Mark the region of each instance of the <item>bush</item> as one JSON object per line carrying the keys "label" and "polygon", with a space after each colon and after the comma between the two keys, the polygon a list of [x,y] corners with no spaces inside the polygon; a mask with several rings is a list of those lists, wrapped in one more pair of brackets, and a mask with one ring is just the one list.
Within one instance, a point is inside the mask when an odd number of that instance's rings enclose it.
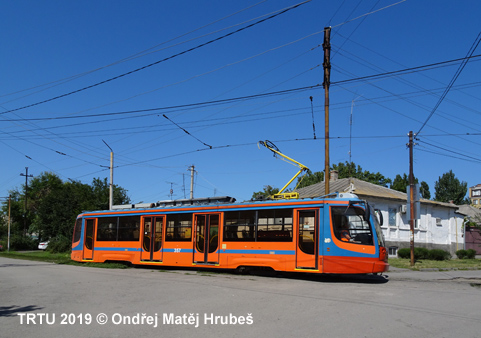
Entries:
{"label": "bush", "polygon": [[468,249],[466,252],[466,258],[470,259],[474,259],[476,255],[476,250],[472,249]]}
{"label": "bush", "polygon": [[474,259],[476,255],[476,250],[472,249],[465,250],[461,249],[461,250],[456,251],[456,254],[459,259]]}
{"label": "bush", "polygon": [[409,259],[410,257],[410,248],[403,248],[398,250],[398,257],[400,258],[404,258]]}
{"label": "bush", "polygon": [[14,251],[27,250],[35,250],[37,246],[37,244],[36,240],[30,237],[23,236],[19,235],[13,235],[10,239],[10,249]]}
{"label": "bush", "polygon": [[[423,259],[436,260],[440,261],[443,260],[448,260],[452,257],[449,252],[439,249],[435,249],[429,250],[425,248],[414,248],[414,257],[415,261]],[[401,258],[410,259],[411,255],[410,254],[410,248],[404,248],[398,250],[398,257]]]}
{"label": "bush", "polygon": [[[414,248],[414,259],[417,260],[424,259],[428,259],[429,257],[429,250],[425,248],[421,248],[417,247],[418,248]],[[410,248],[404,248],[398,250],[398,256],[399,258],[403,258],[410,259],[411,255],[411,251]]]}
{"label": "bush", "polygon": [[456,251],[456,255],[458,258],[459,259],[463,259],[467,257],[467,251],[463,249]]}
{"label": "bush", "polygon": [[426,259],[430,258],[429,257],[429,250],[425,248],[414,248],[414,256],[415,260]]}
{"label": "bush", "polygon": [[60,253],[69,252],[71,249],[71,240],[65,237],[61,236],[58,237],[50,239],[47,249],[48,252],[55,253]]}
{"label": "bush", "polygon": [[439,249],[433,249],[429,251],[429,256],[428,258],[432,260],[442,261],[443,260],[449,260],[451,257],[450,253],[446,251]]}

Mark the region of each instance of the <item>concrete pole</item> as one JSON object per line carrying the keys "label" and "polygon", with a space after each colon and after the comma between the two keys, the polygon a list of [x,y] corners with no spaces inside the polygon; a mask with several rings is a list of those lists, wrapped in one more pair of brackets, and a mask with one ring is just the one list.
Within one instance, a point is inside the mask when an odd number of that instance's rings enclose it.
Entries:
{"label": "concrete pole", "polygon": [[189,168],[191,172],[191,176],[190,191],[190,199],[193,199],[194,197],[193,191],[194,183],[194,167],[195,169],[194,165],[193,165]]}
{"label": "concrete pole", "polygon": [[109,194],[109,210],[112,210],[113,206],[113,151],[111,147],[103,140],[102,140],[106,146],[110,149],[110,175]]}

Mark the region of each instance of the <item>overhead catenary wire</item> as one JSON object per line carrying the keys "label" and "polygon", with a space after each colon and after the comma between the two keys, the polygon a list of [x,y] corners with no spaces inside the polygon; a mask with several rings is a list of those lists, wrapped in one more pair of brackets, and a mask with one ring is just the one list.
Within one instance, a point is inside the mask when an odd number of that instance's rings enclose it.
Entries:
{"label": "overhead catenary wire", "polygon": [[200,140],[200,139],[193,135],[185,129],[170,119],[164,114],[163,117],[165,118],[187,134],[209,148],[212,149],[212,146],[207,144],[204,142]]}
{"label": "overhead catenary wire", "polygon": [[[278,11],[274,14],[235,31],[222,36],[199,45],[166,58],[136,69],[134,70],[94,84],[63,94],[56,96],[52,98],[28,105],[10,110],[0,113],[3,114],[24,109],[58,99],[67,96],[92,88],[97,86],[123,77],[165,61],[194,50],[219,40],[251,27],[285,13],[286,12],[305,4],[312,0],[307,0],[302,2]],[[366,13],[354,18],[336,25],[333,27],[338,27],[367,16],[397,5],[407,0],[403,0],[396,3],[388,5],[377,10]],[[250,7],[256,6],[254,5]],[[321,32],[317,32],[316,34]]]}
{"label": "overhead catenary wire", "polygon": [[[20,93],[33,90],[39,88],[48,86],[48,87],[26,95],[1,103],[3,104],[27,97],[42,91],[71,81],[112,66],[154,53],[160,51],[158,50],[151,51],[158,47],[181,38],[188,35],[217,23],[235,15],[257,6],[267,1],[268,0],[263,0],[259,2],[235,12],[216,20],[175,37],[139,52],[106,65],[64,78],[43,84],[6,94],[0,95],[0,99],[2,97],[9,96]],[[211,35],[257,19],[259,18],[255,18],[250,20],[212,32],[184,41],[180,43],[168,46],[161,50],[174,47],[206,36]],[[266,16],[272,14],[272,13],[264,15]]]}
{"label": "overhead catenary wire", "polygon": [[476,160],[481,160],[476,157],[470,156],[471,155],[467,155],[459,151],[455,151],[447,148],[449,146],[444,146],[444,147],[427,142],[423,139],[424,140],[420,140],[418,137],[416,140],[417,143],[415,144],[424,144],[434,148],[438,149],[454,154],[465,157],[466,158]]}
{"label": "overhead catenary wire", "polygon": [[[19,119],[14,119],[0,120],[0,122],[16,121],[20,120],[25,121],[56,120],[66,119],[87,118],[141,113],[159,111],[165,110],[182,109],[193,107],[208,106],[217,105],[237,101],[255,99],[264,97],[288,94],[294,92],[298,92],[310,90],[318,88],[322,86],[321,84],[315,84],[313,85],[294,88],[276,91],[258,94],[255,94],[231,98],[208,101],[177,105],[124,111],[82,115],[54,117],[46,117]],[[477,59],[481,57],[481,54],[477,55],[449,60],[430,64],[381,73],[331,82],[331,86],[333,86],[367,80],[403,75],[410,73],[434,69],[433,67],[438,67],[470,59]],[[1,114],[7,113],[8,111],[0,113]]]}
{"label": "overhead catenary wire", "polygon": [[481,31],[477,36],[475,40],[469,50],[466,56],[457,70],[454,75],[443,94],[441,96],[433,109],[421,127],[415,135],[419,135],[422,130],[434,114],[447,95],[457,79],[465,67],[467,63],[471,58],[481,41]]}
{"label": "overhead catenary wire", "polygon": [[[257,120],[289,117],[293,114],[308,114],[306,108],[299,108],[295,109],[280,110],[262,113],[247,114],[210,119],[190,120],[183,123],[193,127],[199,123],[210,126],[251,121]],[[145,127],[151,127],[150,132],[166,131],[165,125],[159,125],[154,129],[150,123],[148,126],[141,126],[135,127],[115,128],[106,133],[105,128],[96,131],[91,129],[87,135],[84,131],[73,132],[69,131],[65,136],[69,138],[80,137],[88,138],[94,136],[98,133],[101,135],[116,135],[120,134],[124,135],[127,130],[130,134],[145,133]],[[109,120],[94,121],[56,126],[48,127],[51,128],[61,128],[84,125],[84,124],[101,123],[111,121]],[[392,95],[369,99],[360,99],[358,105],[363,105],[362,101],[369,102],[366,104],[377,104],[377,100],[393,97]],[[413,95],[426,92],[427,90],[421,91],[411,92],[394,96],[397,99],[401,99],[397,96]],[[344,109],[349,102],[338,102],[333,109]],[[459,89],[475,86],[479,86],[481,83],[462,84]],[[25,130],[14,133],[15,138],[23,133],[29,132]],[[138,115],[135,117],[146,117],[158,114],[157,113],[151,114]],[[24,139],[37,139],[42,136],[31,137],[23,136]],[[57,138],[63,135],[56,132]],[[263,115],[272,115],[274,116],[260,117]],[[460,123],[461,126],[467,127],[468,126]],[[480,114],[479,110],[474,112]],[[44,127],[42,130],[49,129]],[[119,117],[114,119],[118,121]],[[462,136],[466,134],[458,134]],[[431,89],[430,93],[434,92]],[[123,117],[126,118],[133,118],[131,117]],[[239,121],[240,118],[244,120]]]}
{"label": "overhead catenary wire", "polygon": [[250,28],[279,16],[303,5],[311,1],[312,0],[307,0],[289,7],[277,13],[231,32],[188,49],[149,64],[124,73],[116,76],[79,89],[44,100],[32,104],[9,110],[0,114],[8,113],[24,109],[46,103],[90,89],[135,73],[172,59],[185,54],[206,46],[231,36],[235,34]]}

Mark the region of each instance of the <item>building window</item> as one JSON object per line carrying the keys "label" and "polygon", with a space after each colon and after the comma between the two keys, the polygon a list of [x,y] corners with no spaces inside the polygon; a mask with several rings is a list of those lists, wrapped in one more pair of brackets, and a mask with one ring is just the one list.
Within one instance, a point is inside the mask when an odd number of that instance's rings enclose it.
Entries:
{"label": "building window", "polygon": [[394,208],[389,208],[388,210],[389,226],[391,227],[395,227],[396,225],[396,216],[397,210]]}
{"label": "building window", "polygon": [[472,196],[481,196],[481,190],[473,190],[472,192]]}
{"label": "building window", "polygon": [[393,246],[388,248],[388,254],[390,257],[394,257],[397,256],[398,247]]}

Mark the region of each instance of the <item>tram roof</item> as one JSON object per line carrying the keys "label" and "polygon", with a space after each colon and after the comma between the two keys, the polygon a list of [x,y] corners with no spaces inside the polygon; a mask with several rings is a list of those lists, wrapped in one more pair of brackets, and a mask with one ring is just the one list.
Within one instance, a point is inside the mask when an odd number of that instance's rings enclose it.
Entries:
{"label": "tram roof", "polygon": [[184,207],[193,207],[229,205],[236,205],[240,206],[245,205],[252,205],[261,204],[265,205],[274,204],[292,204],[304,203],[308,201],[317,202],[315,201],[322,202],[328,199],[332,201],[335,200],[359,200],[357,195],[349,193],[334,193],[329,195],[312,198],[291,199],[281,200],[272,200],[268,199],[262,200],[254,200],[239,202],[236,203],[236,199],[230,196],[212,197],[189,199],[164,200],[153,203],[125,204],[126,205],[113,205],[112,210],[118,211],[123,210],[161,208]]}

